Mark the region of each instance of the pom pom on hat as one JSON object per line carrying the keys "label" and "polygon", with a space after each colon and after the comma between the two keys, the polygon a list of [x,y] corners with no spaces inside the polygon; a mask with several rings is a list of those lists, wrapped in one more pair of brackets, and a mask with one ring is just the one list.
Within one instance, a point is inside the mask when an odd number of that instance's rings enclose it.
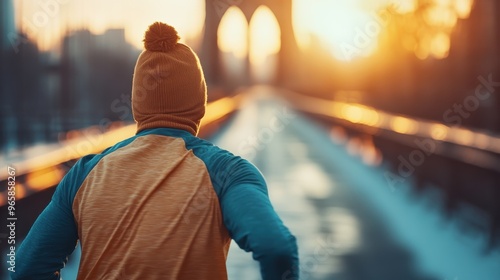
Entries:
{"label": "pom pom on hat", "polygon": [[160,22],[156,22],[151,25],[145,33],[144,42],[144,46],[146,50],[156,52],[167,52],[173,49],[177,44],[180,38],[175,28],[171,26]]}

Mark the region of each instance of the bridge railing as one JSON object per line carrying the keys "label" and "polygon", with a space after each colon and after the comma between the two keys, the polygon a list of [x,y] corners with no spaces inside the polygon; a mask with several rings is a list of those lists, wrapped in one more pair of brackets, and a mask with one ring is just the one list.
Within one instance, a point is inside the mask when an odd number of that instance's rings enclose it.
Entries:
{"label": "bridge railing", "polygon": [[452,152],[448,149],[436,149],[433,153],[439,154],[483,168],[500,172],[500,135],[495,135],[456,126],[451,127],[438,122],[394,114],[378,110],[374,108],[360,104],[334,101],[311,97],[290,92],[286,94],[296,109],[308,113],[328,117],[345,124],[359,131],[389,139],[408,145],[416,138],[428,139],[437,144],[450,144],[456,150]]}
{"label": "bridge railing", "polygon": [[285,91],[286,97],[296,109],[310,115],[332,127],[341,127],[346,130],[347,138],[369,137],[374,145],[379,150],[389,170],[384,174],[387,180],[388,190],[395,191],[404,183],[410,183],[417,193],[432,189],[440,193],[438,203],[447,215],[453,215],[464,221],[468,228],[472,227],[488,234],[492,246],[500,245],[500,164],[500,136],[457,126],[451,127],[438,122],[385,112],[361,104],[326,100]]}
{"label": "bridge railing", "polygon": [[[16,198],[20,199],[35,193],[57,185],[69,168],[80,158],[85,155],[98,153],[120,141],[133,136],[136,132],[136,124],[121,124],[120,123],[109,126],[114,128],[104,131],[98,127],[93,127],[78,131],[72,132],[73,136],[69,139],[55,144],[49,144],[42,147],[34,147],[44,152],[38,153],[29,148],[26,152],[19,152],[18,159],[11,162],[7,159],[1,160],[0,169],[0,207],[6,204],[8,179],[9,176],[8,171],[9,166],[15,168],[16,192]],[[201,127],[200,136],[206,136],[216,130],[220,122],[239,108],[242,97],[240,94],[233,97],[225,97],[207,104],[206,113],[201,122]]]}

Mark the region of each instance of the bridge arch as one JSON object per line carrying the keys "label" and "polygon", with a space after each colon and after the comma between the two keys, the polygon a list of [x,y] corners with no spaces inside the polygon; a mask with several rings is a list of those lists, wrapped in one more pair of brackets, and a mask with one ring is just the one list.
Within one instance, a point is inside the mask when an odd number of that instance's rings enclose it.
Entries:
{"label": "bridge arch", "polygon": [[[261,6],[267,6],[274,15],[279,25],[281,34],[280,37],[281,45],[278,55],[277,62],[275,83],[283,86],[294,80],[295,73],[294,70],[297,65],[297,60],[293,59],[298,57],[299,51],[295,39],[292,24],[292,0],[271,1],[257,0],[206,0],[206,12],[205,25],[201,47],[200,58],[204,68],[208,85],[222,85],[224,81],[224,72],[223,67],[220,62],[220,51],[218,45],[218,30],[221,23],[221,19],[230,7],[235,6],[239,8],[245,16],[247,22],[250,22],[257,9]],[[248,79],[245,83],[251,83]]]}

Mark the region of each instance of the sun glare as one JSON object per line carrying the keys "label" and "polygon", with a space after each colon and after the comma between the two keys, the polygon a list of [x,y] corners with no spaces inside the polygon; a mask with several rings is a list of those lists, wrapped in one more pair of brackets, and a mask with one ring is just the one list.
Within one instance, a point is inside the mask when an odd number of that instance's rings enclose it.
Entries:
{"label": "sun glare", "polygon": [[396,3],[393,3],[393,5],[396,11],[401,14],[409,13],[413,12],[417,9],[418,1],[419,0],[401,0]]}
{"label": "sun glare", "polygon": [[[323,48],[330,52],[335,59],[343,61],[349,61],[359,57],[367,56],[374,53],[377,48],[380,34],[385,31],[391,20],[402,14],[419,32],[414,37],[392,32],[390,35],[393,40],[401,40],[404,48],[415,53],[419,59],[426,59],[431,56],[438,59],[447,58],[451,46],[450,35],[458,20],[467,18],[470,14],[473,4],[473,0],[431,0],[423,7],[423,19],[428,29],[423,29],[418,26],[422,23],[413,14],[419,7],[419,0],[319,0],[312,3],[307,0],[293,0],[293,26],[299,47],[305,51]],[[382,11],[386,16],[380,15]]]}
{"label": "sun glare", "polygon": [[226,12],[222,18],[217,33],[218,46],[220,51],[220,61],[224,68],[225,74],[231,81],[236,82],[242,76],[247,75],[246,71],[248,51],[248,24],[244,14],[239,8],[232,6]]}
{"label": "sun glare", "polygon": [[220,49],[223,53],[228,53],[233,54],[237,58],[241,59],[246,58],[248,51],[248,24],[245,17],[243,13],[239,8],[232,6],[226,12],[222,18],[219,26],[218,33],[218,45]]}
{"label": "sun glare", "polygon": [[250,22],[249,27],[250,40],[249,57],[251,68],[251,72],[253,77],[260,82],[269,82],[274,78],[273,75],[277,66],[277,55],[281,48],[281,32],[279,24],[273,12],[267,6],[260,6],[255,12]]}
{"label": "sun glare", "polygon": [[465,18],[469,17],[471,10],[473,2],[473,0],[455,0],[455,5],[454,7],[456,12],[460,19],[461,18]]}
{"label": "sun glare", "polygon": [[[419,0],[292,0],[292,16],[294,33],[300,48],[306,51],[320,50],[329,52],[334,59],[348,61],[373,54],[377,49],[382,33],[389,34],[388,39],[395,41],[400,40],[407,51],[413,52],[420,59],[431,57],[439,59],[447,57],[451,45],[450,36],[458,21],[469,17],[474,0],[428,0],[424,6]],[[142,48],[143,35],[148,25],[155,21],[162,21],[175,26],[179,33],[182,42],[186,42],[196,49],[201,41],[206,11],[206,0],[165,0],[121,1],[118,6],[116,1],[87,0],[89,1],[52,1],[58,5],[53,5],[48,8],[37,1],[14,1],[17,26],[38,44],[41,50],[57,49],[60,45],[61,39],[68,31],[83,29],[99,34],[110,28],[124,28],[126,40],[138,48]],[[225,39],[221,44],[223,51],[230,49],[238,57],[245,57],[250,50],[250,59],[257,61],[263,59],[258,51],[265,47],[274,50],[279,49],[279,29],[274,16],[269,9],[261,7],[256,12],[253,22],[257,35],[246,36],[245,32],[235,32],[243,29],[244,22],[235,18],[242,15],[231,8],[223,22],[229,22],[222,32],[232,34],[232,40]],[[393,23],[392,19],[401,15],[406,19],[394,23],[410,25],[413,34],[403,34],[407,26],[403,26],[401,30],[390,33],[388,26]],[[250,42],[251,48],[248,48],[248,37],[261,38]],[[389,10],[385,16],[380,16],[380,12]],[[419,15],[414,14],[419,8]]]}
{"label": "sun glare", "polygon": [[299,46],[305,50],[319,47],[312,44],[319,42],[328,49],[337,60],[348,61],[354,58],[371,53],[374,49],[376,45],[380,25],[374,17],[360,7],[358,1],[346,0],[336,0],[338,1],[325,0],[315,1],[314,6],[308,0],[295,0],[293,3],[293,17],[294,29]]}

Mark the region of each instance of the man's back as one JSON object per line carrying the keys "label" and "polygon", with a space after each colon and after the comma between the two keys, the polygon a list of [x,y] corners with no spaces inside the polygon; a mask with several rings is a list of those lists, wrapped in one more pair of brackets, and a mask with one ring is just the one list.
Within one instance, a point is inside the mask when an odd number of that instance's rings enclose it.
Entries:
{"label": "man's back", "polygon": [[[73,209],[82,247],[82,255],[78,279],[99,279],[100,275],[124,275],[137,279],[144,277],[151,279],[202,279],[208,276],[213,279],[226,279],[225,263],[230,240],[229,234],[224,226],[218,198],[214,189],[205,163],[187,148],[183,138],[153,134],[137,137],[129,144],[104,156],[88,174],[76,194],[73,204]],[[205,147],[210,154],[218,150],[199,140],[195,150]]]}

